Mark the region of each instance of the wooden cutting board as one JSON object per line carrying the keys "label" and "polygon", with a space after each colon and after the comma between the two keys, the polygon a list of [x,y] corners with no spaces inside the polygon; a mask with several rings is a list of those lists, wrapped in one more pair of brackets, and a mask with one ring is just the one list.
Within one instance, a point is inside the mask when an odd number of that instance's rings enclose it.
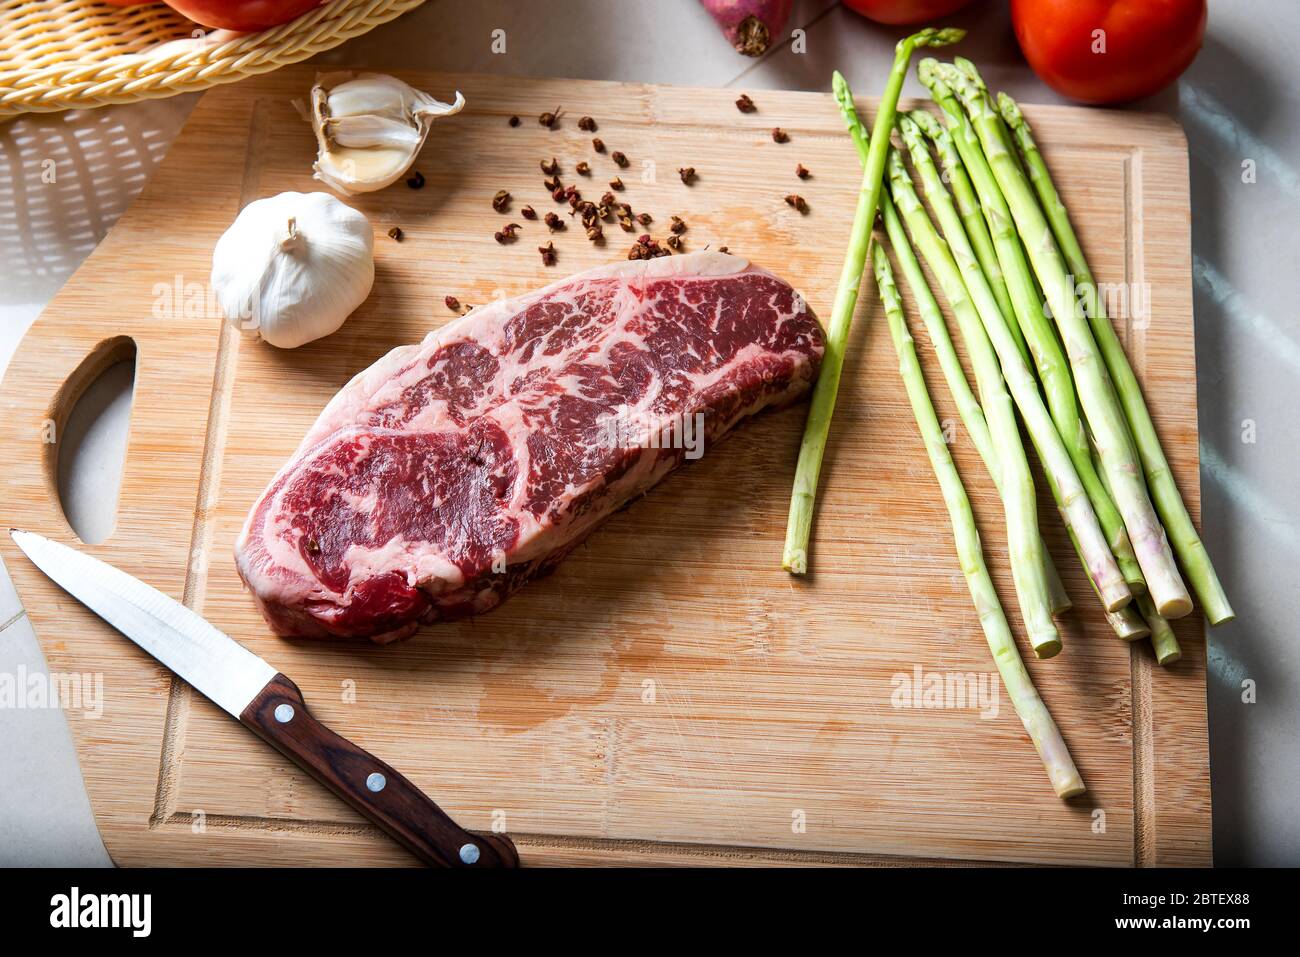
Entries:
{"label": "wooden cutting board", "polygon": [[[231,547],[248,508],[332,394],[361,368],[452,318],[443,296],[469,303],[525,292],[568,273],[623,257],[633,237],[608,226],[606,246],[593,246],[574,228],[550,238],[518,208],[554,209],[537,163],[558,156],[564,180],[597,197],[617,170],[576,126],[580,115],[595,116],[603,141],[629,158],[622,199],[655,217],[647,232],[664,239],[671,214],[687,220],[686,248],[726,245],[794,282],[824,318],[828,315],[861,176],[829,94],[760,92],[755,115],[737,112],[734,91],[487,76],[407,76],[445,99],[462,89],[468,110],[436,125],[417,166],[427,181],[351,200],[375,225],[377,276],[373,294],[338,335],[289,353],[239,338],[204,300],[213,244],[246,202],[286,190],[312,191],[313,137],[297,110],[311,83],[310,69],[291,69],[207,93],[144,192],[37,321],[15,356],[0,393],[2,520],[75,543],[53,489],[58,431],[79,391],[112,361],[136,355],[135,396],[115,533],[90,551],[176,596],[296,680],[322,719],[405,772],[468,828],[506,827],[528,863],[886,863],[904,860],[1108,864],[1209,864],[1210,820],[1203,627],[1199,613],[1176,624],[1186,657],[1172,669],[1155,666],[1147,642],[1126,646],[1109,634],[1050,507],[1044,529],[1075,602],[1059,658],[1028,664],[1089,785],[1086,798],[1059,802],[1004,694],[994,717],[972,708],[896,708],[896,689],[915,676],[994,673],[955,555],[945,512],[908,407],[873,287],[862,293],[823,480],[810,577],[795,580],[779,568],[785,515],[805,404],[760,418],[613,519],[557,571],[483,618],[428,629],[396,647],[283,641],[270,635],[235,574]],[[0,547],[54,671],[102,673],[106,700],[98,721],[69,712],[87,785],[107,847],[120,864],[406,864],[411,860],[374,828],[50,584],[3,536]],[[1196,515],[1199,503],[1186,144],[1179,128],[1164,116],[1040,106],[1029,110],[1100,278],[1146,294],[1152,320],[1123,329],[1185,498]],[[954,450],[979,514],[985,549],[1009,613],[1015,613],[999,505],[969,442],[958,427]],[[922,333],[917,336],[942,419],[958,421]],[[498,246],[492,233],[510,220],[525,225],[518,243]],[[545,269],[536,247],[553,237],[559,265]],[[503,187],[515,196],[508,214],[494,213],[490,200]],[[564,115],[554,131],[535,118],[559,105]],[[796,191],[809,202],[804,216],[782,201]],[[679,166],[695,166],[698,182],[682,184]],[[573,173],[580,159],[595,169],[590,182]]]}

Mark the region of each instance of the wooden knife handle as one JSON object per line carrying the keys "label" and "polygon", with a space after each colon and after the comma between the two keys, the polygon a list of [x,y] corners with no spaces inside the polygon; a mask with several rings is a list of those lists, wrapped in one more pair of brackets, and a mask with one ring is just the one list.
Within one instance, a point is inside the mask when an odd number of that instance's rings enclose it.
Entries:
{"label": "wooden knife handle", "polygon": [[283,674],[276,674],[240,715],[240,722],[276,748],[429,865],[449,867],[519,867],[519,858],[512,841],[503,835],[471,833],[461,828],[415,785],[390,766],[328,728],[309,713],[299,688]]}

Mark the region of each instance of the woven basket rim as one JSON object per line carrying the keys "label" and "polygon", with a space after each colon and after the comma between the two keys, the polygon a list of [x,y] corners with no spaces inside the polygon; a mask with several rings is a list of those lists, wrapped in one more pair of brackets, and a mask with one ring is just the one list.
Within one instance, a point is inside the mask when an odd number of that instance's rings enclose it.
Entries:
{"label": "woven basket rim", "polygon": [[[327,0],[288,23],[255,33],[207,32],[201,37],[158,35],[153,48],[89,59],[69,55],[66,60],[34,66],[11,60],[0,69],[0,117],[31,111],[45,112],[129,102],[190,92],[273,70],[331,48],[421,5],[425,0]],[[51,8],[51,20],[66,28],[69,9],[75,10],[77,3],[68,1]],[[32,21],[30,4],[10,5],[7,12],[21,12],[29,29]],[[34,45],[55,42],[39,32],[30,41]],[[92,31],[82,45],[93,44],[100,33]],[[134,22],[148,24],[148,16]],[[98,2],[93,7],[111,9]],[[121,8],[124,12],[144,8]]]}

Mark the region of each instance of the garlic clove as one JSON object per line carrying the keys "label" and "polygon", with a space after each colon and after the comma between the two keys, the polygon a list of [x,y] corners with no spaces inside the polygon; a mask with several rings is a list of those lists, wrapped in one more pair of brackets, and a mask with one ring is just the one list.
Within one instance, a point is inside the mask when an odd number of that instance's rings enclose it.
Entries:
{"label": "garlic clove", "polygon": [[433,119],[459,112],[466,102],[458,91],[454,103],[444,103],[394,77],[378,74],[333,73],[318,77],[311,96],[312,120],[318,144],[318,157],[314,168],[316,177],[342,193],[353,194],[381,189],[396,181],[410,168],[425,140]]}
{"label": "garlic clove", "polygon": [[407,150],[418,147],[420,140],[420,130],[403,121],[377,115],[359,115],[355,116],[332,117],[324,122],[327,139],[337,147],[354,148],[384,147]]}

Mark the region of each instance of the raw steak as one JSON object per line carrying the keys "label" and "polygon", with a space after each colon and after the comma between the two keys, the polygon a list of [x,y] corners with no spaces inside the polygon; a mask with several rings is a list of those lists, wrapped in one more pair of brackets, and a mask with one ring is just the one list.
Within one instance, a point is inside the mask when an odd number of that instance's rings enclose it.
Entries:
{"label": "raw steak", "polygon": [[823,350],[822,330],[790,285],[738,257],[708,252],[599,266],[517,299],[482,306],[428,335],[422,343],[394,349],[339,391],[251,511],[235,548],[239,571],[275,632],[288,636],[365,636],[382,643],[409,635],[421,624],[487,612],[525,582],[549,571],[613,512],[655,484],[699,447],[716,441],[744,417],[800,396],[816,376]]}

